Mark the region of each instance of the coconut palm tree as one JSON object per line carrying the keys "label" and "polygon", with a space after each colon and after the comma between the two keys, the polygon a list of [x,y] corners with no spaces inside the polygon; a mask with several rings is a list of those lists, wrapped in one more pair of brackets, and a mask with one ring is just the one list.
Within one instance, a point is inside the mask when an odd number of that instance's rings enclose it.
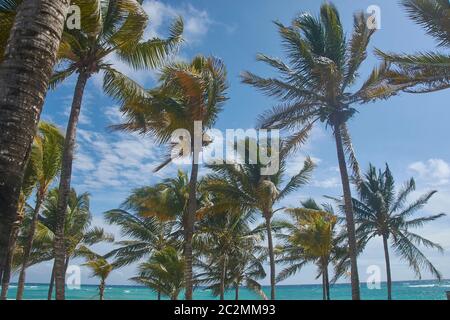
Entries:
{"label": "coconut palm tree", "polygon": [[141,6],[142,0],[114,0],[104,1],[100,0],[90,1],[79,0],[73,3],[80,5],[81,11],[91,13],[82,19],[81,30],[67,30],[64,35],[59,54],[63,68],[56,71],[53,77],[53,85],[60,83],[73,74],[77,74],[77,80],[67,128],[62,165],[60,184],[59,213],[60,218],[57,225],[55,244],[56,287],[57,299],[64,299],[64,237],[63,233],[64,219],[64,214],[70,191],[72,168],[77,126],[82,104],[85,87],[89,79],[96,73],[103,72],[104,88],[108,94],[115,86],[117,82],[130,91],[141,90],[140,86],[116,69],[108,60],[114,55],[134,68],[155,68],[161,66],[176,46],[180,43],[183,24],[181,20],[177,20],[170,29],[170,37],[166,40],[156,38],[141,42],[149,18]]}
{"label": "coconut palm tree", "polygon": [[27,202],[30,197],[31,196],[37,182],[36,177],[34,170],[35,166],[32,164],[33,159],[29,159],[25,172],[20,194],[19,199],[18,208],[17,219],[13,227],[11,234],[10,245],[10,249],[8,253],[5,269],[3,274],[2,285],[1,300],[6,300],[10,282],[11,274],[11,270],[16,248],[16,244],[20,229],[25,216],[25,212],[27,207]]}
{"label": "coconut palm tree", "polygon": [[[0,155],[0,280],[3,284],[3,275],[8,278],[9,263],[8,255],[13,249],[12,242],[13,238],[12,233],[17,220],[19,197],[27,163],[38,124],[44,101],[54,66],[57,60],[57,53],[61,38],[66,13],[70,0],[22,1],[20,6],[16,6],[16,1],[10,0],[1,0],[0,5],[0,73],[0,144],[2,148]],[[17,12],[12,15],[10,11]]]}
{"label": "coconut palm tree", "polygon": [[99,300],[104,301],[104,293],[106,286],[106,281],[110,274],[115,268],[115,264],[109,263],[107,259],[103,256],[96,253],[86,247],[82,247],[79,252],[79,256],[86,258],[87,262],[82,265],[89,268],[92,272],[92,277],[96,277],[100,279],[100,282],[98,287],[99,293]]}
{"label": "coconut palm tree", "polygon": [[192,160],[191,176],[189,182],[189,199],[186,217],[185,233],[186,289],[186,299],[191,301],[193,292],[192,251],[192,243],[193,229],[197,207],[197,185],[199,169],[199,156],[204,146],[211,142],[205,140],[205,131],[213,126],[226,100],[226,73],[224,64],[218,58],[197,56],[189,63],[182,62],[173,64],[163,69],[160,78],[160,84],[157,89],[144,92],[131,92],[117,83],[111,93],[122,102],[122,110],[126,117],[126,122],[112,127],[121,130],[149,134],[160,144],[169,144],[173,133],[177,130],[183,129],[188,131],[190,135],[189,141],[182,150],[173,151],[163,163],[154,170],[158,171],[169,164],[172,160],[173,156],[185,158],[191,156]]}
{"label": "coconut palm tree", "polygon": [[[450,87],[450,55],[445,53],[433,52],[425,52],[414,54],[403,54],[385,53],[380,50],[376,50],[376,53],[387,62],[395,65],[399,74],[390,79],[395,81],[400,78],[409,79],[415,83],[414,87],[405,90],[406,92],[415,93],[431,92],[445,89]],[[450,3],[446,0],[402,0],[401,3],[406,10],[409,17],[424,28],[428,34],[435,38],[440,48],[446,49],[450,49],[450,26],[449,22],[450,10]]]}
{"label": "coconut palm tree", "polygon": [[[110,234],[106,233],[102,228],[96,227],[91,225],[92,219],[92,215],[89,209],[89,194],[85,193],[78,196],[74,189],[72,190],[69,203],[65,228],[65,241],[66,257],[65,261],[66,269],[69,264],[71,259],[79,255],[81,248],[103,242],[114,242],[114,237]],[[42,211],[39,217],[32,249],[26,268],[42,262],[54,260],[54,253],[53,246],[57,212],[58,192],[57,188],[49,191],[48,196],[44,202]],[[17,251],[14,259],[16,268],[20,268],[23,264],[24,248],[27,241],[27,231],[32,221],[32,216],[34,212],[34,208],[28,207],[26,218],[22,227],[23,231],[19,241]],[[52,299],[54,282],[54,268],[53,266],[48,295],[48,299]]]}
{"label": "coconut palm tree", "polygon": [[194,247],[197,259],[196,265],[205,271],[197,276],[197,282],[200,284],[206,284],[213,294],[220,297],[220,300],[224,300],[225,291],[233,286],[236,292],[236,301],[239,296],[239,288],[241,284],[245,282],[249,288],[257,292],[261,292],[261,287],[257,281],[266,276],[262,264],[265,257],[260,254],[266,250],[260,248],[259,243],[262,238],[261,230],[251,230],[249,224],[255,221],[251,212],[250,212],[245,214],[223,213],[215,213],[206,215],[206,217],[200,221],[194,239]]}
{"label": "coconut palm tree", "polygon": [[323,291],[323,300],[330,300],[330,286],[329,265],[334,261],[341,258],[347,250],[339,245],[340,238],[337,233],[337,224],[338,218],[334,214],[332,207],[328,205],[319,206],[312,198],[302,202],[302,208],[291,208],[286,210],[294,222],[286,221],[277,222],[284,232],[277,235],[283,244],[276,248],[280,255],[278,262],[290,265],[278,274],[277,280],[282,281],[299,271],[307,264],[312,263],[316,265],[318,270],[318,277],[322,277]]}
{"label": "coconut palm tree", "polygon": [[355,221],[357,225],[357,236],[361,239],[363,248],[371,238],[382,237],[385,257],[387,281],[388,299],[392,300],[392,284],[390,262],[389,243],[398,256],[407,261],[418,277],[421,277],[421,269],[426,268],[436,279],[441,279],[441,274],[420,250],[417,246],[422,245],[427,248],[436,249],[440,252],[444,251],[441,246],[415,233],[411,229],[422,227],[427,223],[438,219],[446,215],[442,214],[412,218],[415,213],[422,209],[437,191],[431,191],[421,196],[414,202],[407,204],[407,198],[416,188],[414,178],[407,181],[403,187],[396,193],[395,181],[387,164],[383,172],[370,165],[362,183],[358,186],[359,200],[353,199],[355,211]]}
{"label": "coconut palm tree", "polygon": [[181,291],[185,286],[184,268],[184,259],[181,253],[176,249],[169,246],[159,251],[155,251],[148,261],[139,265],[139,275],[130,279],[130,280],[148,287],[158,293],[158,300],[161,300],[161,294],[170,297],[171,300],[178,300],[178,297]]}
{"label": "coconut palm tree", "polygon": [[36,190],[35,188],[36,198],[31,223],[27,232],[27,242],[24,248],[22,263],[19,278],[16,299],[22,300],[26,277],[26,270],[31,252],[40,210],[43,203],[47,195],[49,188],[59,173],[61,168],[61,161],[64,142],[64,136],[56,126],[42,121],[39,125],[39,130],[32,148],[30,163],[32,165],[36,180]]}
{"label": "coconut palm tree", "polygon": [[374,69],[368,79],[358,88],[354,88],[360,67],[367,57],[367,48],[374,31],[367,28],[365,16],[363,12],[354,15],[354,28],[350,40],[346,38],[338,11],[333,4],[325,3],[321,6],[319,17],[315,17],[308,12],[298,15],[289,27],[276,22],[287,57],[287,62],[261,54],[257,58],[277,70],[281,77],[264,78],[246,71],[242,76],[243,82],[253,86],[270,96],[280,99],[283,104],[260,116],[260,127],[284,129],[293,132],[285,144],[293,150],[307,140],[315,124],[322,122],[332,130],[335,142],[344,195],[351,261],[352,298],[360,299],[359,280],[357,266],[357,253],[350,183],[346,158],[347,153],[355,178],[359,178],[359,170],[346,123],[357,113],[356,105],[388,97],[409,86],[408,82],[389,83],[384,80],[392,72],[386,64]]}
{"label": "coconut palm tree", "polygon": [[[276,277],[274,247],[272,236],[272,219],[275,213],[283,208],[275,208],[275,205],[291,193],[307,183],[315,166],[311,159],[307,158],[304,163],[303,168],[286,183],[283,186],[283,181],[286,176],[288,154],[282,146],[282,150],[279,154],[279,168],[278,172],[272,175],[264,175],[263,172],[266,165],[262,163],[259,154],[254,164],[249,161],[242,161],[244,164],[231,165],[227,164],[209,166],[215,173],[208,176],[205,180],[205,189],[216,194],[220,195],[220,201],[214,205],[220,210],[224,208],[233,208],[238,212],[259,212],[264,219],[267,238],[270,264],[271,295],[271,299],[275,300],[275,291]],[[242,159],[247,159],[250,143],[250,139],[246,143],[245,154],[241,155]],[[257,143],[259,152],[262,150]]]}
{"label": "coconut palm tree", "polygon": [[[144,217],[141,212],[132,210],[134,213],[127,212],[131,209],[116,209],[104,213],[105,221],[111,224],[119,226],[122,237],[127,239],[116,242],[119,247],[109,252],[106,256],[108,258],[114,258],[114,264],[119,268],[139,261],[146,258],[155,251],[160,251],[168,246],[172,246],[176,248],[180,248],[181,244],[179,240],[179,233],[176,221],[161,221],[154,217]],[[128,203],[134,197],[133,195],[124,203],[123,208],[130,208]],[[140,192],[135,189],[134,193]]]}

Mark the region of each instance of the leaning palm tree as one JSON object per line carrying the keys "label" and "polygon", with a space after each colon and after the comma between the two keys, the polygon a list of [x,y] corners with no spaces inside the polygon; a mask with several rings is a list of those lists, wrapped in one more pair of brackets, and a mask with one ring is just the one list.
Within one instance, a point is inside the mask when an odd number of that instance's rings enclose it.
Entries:
{"label": "leaning palm tree", "polygon": [[22,263],[22,267],[20,271],[16,300],[22,300],[26,277],[26,270],[32,249],[35,232],[38,221],[39,213],[47,195],[49,188],[59,173],[61,168],[61,160],[64,141],[64,137],[57,127],[49,123],[41,122],[39,126],[39,130],[32,148],[30,163],[33,167],[33,169],[36,179],[36,190],[35,188],[36,198],[31,223],[27,232],[27,242],[24,248]]}
{"label": "leaning palm tree", "polygon": [[421,269],[426,267],[436,279],[441,279],[441,274],[420,250],[417,246],[422,245],[427,248],[436,249],[440,252],[444,251],[441,246],[415,233],[411,229],[422,227],[427,223],[438,219],[446,215],[441,214],[411,218],[413,214],[424,207],[436,191],[426,193],[410,204],[406,204],[407,196],[415,190],[415,180],[411,179],[405,183],[404,187],[397,192],[395,188],[395,181],[388,166],[388,164],[383,172],[370,165],[369,169],[358,188],[360,199],[353,199],[355,211],[355,221],[357,225],[357,235],[361,240],[363,248],[371,238],[382,237],[385,257],[387,281],[388,299],[392,300],[392,285],[389,246],[389,242],[397,255],[407,261],[418,277],[421,277]]}
{"label": "leaning palm tree", "polygon": [[147,262],[140,264],[139,269],[139,275],[130,279],[135,282],[143,285],[153,290],[158,293],[158,300],[161,300],[161,294],[170,297],[171,300],[177,300],[180,293],[185,286],[184,267],[184,259],[178,250],[172,247],[167,247],[154,253]]}
{"label": "leaning palm tree", "polygon": [[141,91],[140,86],[116,69],[107,59],[114,55],[134,68],[155,68],[160,66],[166,61],[168,56],[180,42],[183,25],[182,20],[177,20],[170,30],[170,37],[166,40],[156,38],[145,41],[141,41],[147,26],[148,17],[141,6],[142,0],[98,0],[90,1],[80,0],[73,3],[80,5],[81,10],[84,14],[80,30],[66,30],[59,52],[60,64],[63,68],[55,72],[52,84],[55,85],[63,81],[73,74],[78,74],[67,129],[61,170],[59,208],[59,220],[57,225],[55,245],[56,279],[56,287],[57,299],[64,299],[64,237],[63,230],[65,209],[67,205],[71,182],[72,166],[78,121],[81,109],[84,92],[88,80],[95,74],[103,71],[104,88],[106,92],[110,92],[117,82],[131,91]]}
{"label": "leaning palm tree", "polygon": [[341,258],[345,252],[345,248],[339,246],[340,239],[337,234],[337,218],[334,214],[331,206],[327,205],[320,207],[312,198],[302,202],[302,208],[297,208],[287,209],[286,211],[292,218],[294,222],[286,221],[277,222],[284,232],[277,235],[283,244],[276,248],[280,255],[278,262],[290,265],[278,274],[277,280],[282,281],[299,271],[307,264],[312,263],[316,265],[318,270],[318,277],[322,277],[323,297],[324,300],[330,300],[330,286],[329,265],[334,261]]}
{"label": "leaning palm tree", "polygon": [[[404,91],[414,93],[431,92],[449,88],[450,86],[450,57],[449,53],[430,52],[425,52],[414,54],[403,54],[385,53],[380,50],[376,50],[377,54],[387,62],[395,65],[398,69],[398,74],[391,79],[395,81],[401,78],[407,79],[414,82],[415,86]],[[426,29],[427,33],[436,39],[440,48],[449,50],[450,46],[450,2],[446,0],[402,0],[401,3],[406,10],[410,18]]]}
{"label": "leaning palm tree", "polygon": [[159,88],[145,92],[132,92],[123,87],[121,83],[115,82],[111,94],[122,101],[122,110],[126,117],[126,122],[112,128],[151,135],[160,144],[169,144],[173,134],[176,130],[183,129],[188,131],[190,135],[189,143],[178,153],[172,150],[171,154],[156,170],[160,170],[171,162],[173,157],[192,157],[191,176],[189,182],[189,199],[185,230],[186,290],[186,299],[191,300],[193,291],[192,270],[192,243],[193,229],[197,207],[197,185],[199,169],[199,156],[203,147],[210,142],[204,139],[205,131],[213,126],[226,100],[226,73],[224,64],[218,58],[197,56],[189,63],[182,62],[173,64],[163,69],[161,74]]}
{"label": "leaning palm tree", "polygon": [[[57,53],[63,30],[66,12],[70,1],[64,0],[20,1],[8,0],[0,0],[0,69],[0,143],[2,150],[0,154],[0,282],[3,282],[3,276],[9,268],[8,254],[13,250],[12,232],[17,221],[18,206],[22,182],[34,137],[38,124],[44,101],[54,66],[57,60]],[[9,273],[4,276],[9,279]]]}
{"label": "leaning palm tree", "polygon": [[[209,166],[215,172],[205,179],[205,189],[216,194],[220,195],[220,200],[214,205],[219,209],[212,210],[221,210],[224,208],[233,208],[237,212],[259,212],[263,217],[265,222],[264,226],[266,233],[268,245],[270,265],[271,299],[275,299],[276,272],[275,267],[274,245],[272,235],[272,219],[275,213],[283,208],[275,208],[276,204],[298,188],[308,183],[315,165],[310,158],[306,159],[302,169],[287,182],[283,184],[284,177],[286,179],[287,161],[288,154],[283,149],[279,154],[279,168],[278,172],[272,175],[264,175],[264,169],[266,165],[262,163],[259,154],[254,165],[247,158],[250,140],[247,140],[246,146],[243,150],[245,153],[241,155],[242,159],[247,159],[243,164],[230,165],[228,164]],[[261,153],[263,149],[259,149]]]}
{"label": "leaning palm tree", "polygon": [[356,180],[359,175],[358,163],[354,154],[347,123],[357,112],[356,105],[390,97],[411,84],[401,82],[389,83],[384,80],[390,71],[387,64],[375,69],[361,87],[354,89],[358,75],[358,70],[367,57],[367,48],[374,31],[367,28],[365,16],[362,12],[354,16],[354,29],[350,39],[346,39],[338,11],[332,4],[326,3],[321,6],[320,17],[315,17],[309,13],[303,13],[297,16],[289,27],[276,21],[287,56],[287,63],[275,58],[260,54],[257,59],[278,70],[280,78],[264,78],[246,71],[242,76],[243,82],[253,86],[270,96],[280,99],[283,104],[262,115],[260,121],[261,127],[283,129],[294,132],[287,140],[287,146],[294,150],[307,140],[315,124],[322,122],[331,129],[335,140],[344,196],[351,261],[352,298],[360,299],[359,280],[357,266],[357,252],[350,183],[346,159],[347,152]]}

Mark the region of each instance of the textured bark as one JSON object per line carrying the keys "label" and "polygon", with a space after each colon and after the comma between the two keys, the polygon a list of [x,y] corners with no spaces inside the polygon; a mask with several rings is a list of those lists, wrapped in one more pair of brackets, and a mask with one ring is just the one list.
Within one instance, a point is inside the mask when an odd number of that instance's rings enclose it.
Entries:
{"label": "textured bark", "polygon": [[334,133],[336,144],[337,154],[339,165],[344,198],[344,206],[346,218],[346,224],[348,236],[349,255],[351,262],[351,277],[352,299],[355,300],[360,300],[360,291],[358,270],[357,263],[357,249],[354,218],[353,209],[352,198],[349,179],[344,150],[340,125],[336,125],[334,128]]}
{"label": "textured bark", "polygon": [[186,285],[185,300],[192,300],[193,294],[193,286],[192,247],[192,240],[194,228],[195,216],[197,209],[197,199],[196,192],[199,166],[197,160],[199,155],[194,155],[193,160],[190,182],[189,187],[189,191],[188,212],[186,217],[185,232],[185,279]]}
{"label": "textured bark", "polygon": [[26,269],[27,269],[33,245],[40,209],[41,208],[44,196],[45,195],[38,191],[36,198],[36,202],[30,227],[29,227],[27,239],[24,249],[23,258],[22,264],[19,277],[18,286],[16,297],[16,300],[22,300],[25,285],[26,277]]}
{"label": "textured bark", "polygon": [[13,226],[17,219],[17,209],[24,172],[38,124],[49,82],[57,57],[57,53],[62,34],[66,11],[70,0],[24,0],[19,7],[5,52],[3,63],[0,66],[0,233],[0,280],[2,280],[11,247],[10,243]]}
{"label": "textured bark", "polygon": [[54,247],[55,257],[55,280],[56,300],[65,300],[65,268],[64,270],[65,260],[64,229],[66,212],[70,193],[71,184],[72,166],[73,162],[77,128],[82,102],[84,92],[89,75],[87,73],[81,72],[78,77],[71,109],[71,112],[67,128],[63,154],[60,180],[58,198],[57,216]]}
{"label": "textured bark", "polygon": [[270,273],[271,295],[271,300],[275,300],[276,280],[275,259],[274,254],[274,250],[272,234],[271,221],[271,214],[266,213],[265,215],[266,223],[266,228],[268,240],[269,257],[270,265]]}
{"label": "textured bark", "polygon": [[392,284],[391,273],[390,260],[388,242],[388,238],[387,236],[383,236],[383,242],[385,258],[386,267],[387,281],[387,291],[388,295],[387,299],[390,300],[392,300]]}

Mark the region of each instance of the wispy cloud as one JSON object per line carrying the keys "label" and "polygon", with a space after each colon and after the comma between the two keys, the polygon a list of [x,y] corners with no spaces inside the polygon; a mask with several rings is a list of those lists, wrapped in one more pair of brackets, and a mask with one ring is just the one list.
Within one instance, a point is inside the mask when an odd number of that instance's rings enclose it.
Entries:
{"label": "wispy cloud", "polygon": [[446,185],[450,183],[450,165],[445,160],[441,159],[430,159],[426,161],[421,161],[415,162],[409,165],[409,170],[413,172],[418,175],[420,179],[424,181],[430,185],[439,186]]}

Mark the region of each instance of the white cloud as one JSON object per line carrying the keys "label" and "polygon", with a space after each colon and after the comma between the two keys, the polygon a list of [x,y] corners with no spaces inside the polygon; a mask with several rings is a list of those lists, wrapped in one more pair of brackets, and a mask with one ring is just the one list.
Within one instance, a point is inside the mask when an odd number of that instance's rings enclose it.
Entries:
{"label": "white cloud", "polygon": [[424,180],[427,184],[431,185],[440,186],[444,185],[449,184],[450,180],[450,166],[445,160],[441,159],[430,159],[425,162],[420,161],[412,163],[409,167],[409,169],[418,175],[420,179]]}

